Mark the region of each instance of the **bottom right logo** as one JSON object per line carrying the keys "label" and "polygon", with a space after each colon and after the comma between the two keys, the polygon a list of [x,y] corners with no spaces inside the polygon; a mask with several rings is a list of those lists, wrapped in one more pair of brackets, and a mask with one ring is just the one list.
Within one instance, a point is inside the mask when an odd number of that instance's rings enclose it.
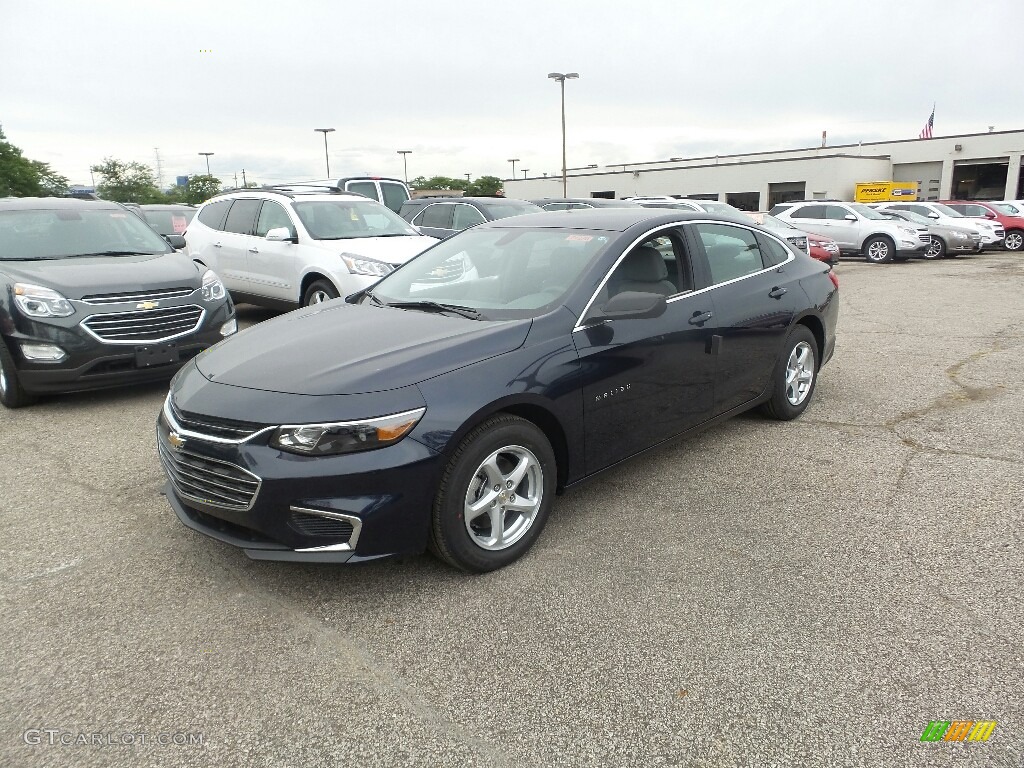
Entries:
{"label": "bottom right logo", "polygon": [[998,723],[994,721],[930,721],[921,736],[919,741],[926,742],[951,741],[988,741]]}

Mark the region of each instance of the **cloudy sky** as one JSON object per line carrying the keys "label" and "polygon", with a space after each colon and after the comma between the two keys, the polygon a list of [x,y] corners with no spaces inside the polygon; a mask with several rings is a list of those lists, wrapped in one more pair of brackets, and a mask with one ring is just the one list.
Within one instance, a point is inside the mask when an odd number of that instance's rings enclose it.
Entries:
{"label": "cloudy sky", "polygon": [[816,146],[827,129],[830,144],[916,137],[936,103],[935,135],[1024,128],[1024,47],[1020,43],[1024,6],[1022,0],[829,0],[396,0],[370,3],[351,0],[173,0],[0,0],[0,124],[10,141],[76,183],[90,183],[89,167],[108,157],[146,162],[155,168],[158,148],[165,186],[177,176],[206,171],[200,152],[214,152],[210,168],[227,184],[238,174],[262,183],[324,177],[323,136],[312,129],[333,126],[329,141],[332,175],[403,175],[399,149],[409,149],[408,175],[510,175],[510,157],[533,175],[560,173],[559,91],[546,73],[578,71],[580,79],[566,83],[569,167],[647,161],[673,157]]}

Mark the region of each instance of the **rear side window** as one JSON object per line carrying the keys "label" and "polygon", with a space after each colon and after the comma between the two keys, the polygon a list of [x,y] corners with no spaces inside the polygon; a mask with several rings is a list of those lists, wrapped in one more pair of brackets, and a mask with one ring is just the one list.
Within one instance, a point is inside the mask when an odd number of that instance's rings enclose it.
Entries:
{"label": "rear side window", "polygon": [[816,219],[820,219],[824,218],[824,206],[816,205],[801,206],[790,214],[790,218]]}
{"label": "rear side window", "polygon": [[409,199],[406,189],[401,185],[391,182],[387,182],[381,181],[380,185],[383,197],[383,203],[389,208],[395,211],[399,211],[404,202]]}
{"label": "rear side window", "polygon": [[254,222],[262,201],[255,199],[239,199],[234,201],[224,225],[224,231],[242,234],[252,234]]}
{"label": "rear side window", "polygon": [[430,227],[451,229],[452,206],[447,204],[434,204],[427,207],[422,213],[416,223],[426,227]]}
{"label": "rear side window", "polygon": [[719,284],[761,271],[765,267],[754,231],[726,224],[702,223],[694,225],[694,229],[698,235],[704,247],[713,284]]}
{"label": "rear side window", "polygon": [[231,204],[232,200],[223,200],[206,205],[202,208],[197,217],[200,222],[214,230],[223,230],[225,216]]}
{"label": "rear side window", "polygon": [[376,186],[373,182],[348,182],[346,185],[346,190],[360,194],[379,202],[380,200]]}
{"label": "rear side window", "polygon": [[771,237],[758,233],[757,237],[762,257],[763,264],[766,269],[783,263],[789,259],[791,254],[787,248],[778,241]]}

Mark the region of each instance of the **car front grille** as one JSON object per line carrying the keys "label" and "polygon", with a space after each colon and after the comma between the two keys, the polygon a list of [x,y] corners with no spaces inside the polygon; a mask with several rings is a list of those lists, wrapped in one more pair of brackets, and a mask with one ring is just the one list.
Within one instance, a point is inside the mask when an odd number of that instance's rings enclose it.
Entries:
{"label": "car front grille", "polygon": [[188,305],[128,312],[91,315],[81,324],[100,341],[112,343],[149,343],[167,340],[190,333],[199,328],[206,311],[195,305]]}
{"label": "car front grille", "polygon": [[93,305],[105,305],[121,303],[136,303],[158,301],[188,296],[197,289],[186,287],[180,287],[140,292],[89,295],[82,298],[82,302]]}
{"label": "car front grille", "polygon": [[315,536],[348,541],[350,540],[355,527],[349,521],[295,511],[291,511],[289,518],[289,526],[303,535]]}
{"label": "car front grille", "polygon": [[165,432],[161,428],[158,443],[158,450],[161,463],[177,494],[183,498],[219,508],[246,511],[252,508],[262,482],[259,477],[232,463],[209,458],[184,449],[175,449],[168,443]]}
{"label": "car front grille", "polygon": [[919,232],[918,235],[919,239],[922,244],[929,245],[931,244],[931,237],[929,233],[925,232]]}
{"label": "car front grille", "polygon": [[234,442],[242,442],[267,427],[267,425],[193,414],[179,410],[171,398],[167,403],[172,417],[182,429],[216,438],[220,438]]}

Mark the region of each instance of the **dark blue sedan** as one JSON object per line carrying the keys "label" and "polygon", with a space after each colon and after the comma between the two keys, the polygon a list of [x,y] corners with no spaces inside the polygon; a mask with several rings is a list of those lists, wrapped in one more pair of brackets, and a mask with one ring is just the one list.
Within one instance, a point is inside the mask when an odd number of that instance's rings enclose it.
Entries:
{"label": "dark blue sedan", "polygon": [[431,550],[451,565],[477,573],[502,567],[524,554],[540,534],[559,491],[665,441],[758,406],[775,419],[795,419],[808,406],[821,367],[834,353],[839,283],[829,268],[752,223],[706,214],[646,209],[605,209],[527,215],[480,225],[443,241],[360,293],[263,322],[203,353],[176,376],[158,421],[158,451],[168,478],[167,499],[184,524],[262,559],[346,562]]}

